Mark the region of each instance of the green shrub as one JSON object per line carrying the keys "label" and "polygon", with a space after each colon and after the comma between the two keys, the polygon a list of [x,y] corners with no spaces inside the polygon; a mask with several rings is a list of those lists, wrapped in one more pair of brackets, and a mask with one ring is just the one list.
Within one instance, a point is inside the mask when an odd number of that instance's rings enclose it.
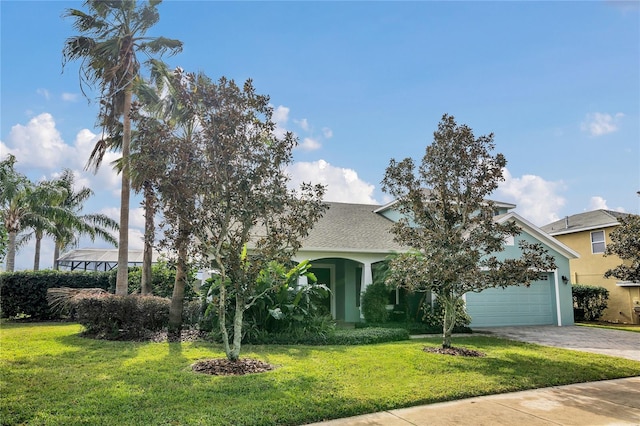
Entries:
{"label": "green shrub", "polygon": [[389,318],[389,313],[386,307],[388,303],[390,289],[382,282],[374,282],[367,287],[362,297],[361,309],[366,322],[374,323],[385,323]]}
{"label": "green shrub", "polygon": [[45,320],[58,319],[60,315],[50,310],[47,300],[47,289],[59,287],[78,288],[99,288],[109,291],[113,291],[110,280],[111,272],[76,272],[45,270],[43,271],[24,271],[0,273],[0,302],[2,317],[14,318],[19,317],[28,318],[36,320]]}
{"label": "green shrub", "polygon": [[[167,262],[163,261],[159,261],[152,265],[152,294],[159,297],[172,298],[175,281],[175,275],[176,271],[174,266]],[[141,293],[141,287],[142,267],[130,267],[128,274],[128,290],[130,294]],[[187,279],[184,297],[186,301],[191,301],[200,298],[195,286],[196,280],[195,270],[190,269],[187,273]]]}
{"label": "green shrub", "polygon": [[272,344],[290,345],[294,344],[311,345],[359,345],[380,343],[405,340],[409,339],[409,333],[406,329],[388,328],[371,328],[347,329],[339,329],[324,333],[312,333],[296,330],[291,332],[269,333],[263,333],[256,337],[252,343],[257,344]]}
{"label": "green shrub", "polygon": [[136,295],[120,296],[109,294],[91,295],[73,298],[72,306],[76,313],[76,320],[85,327],[87,334],[109,339],[125,339],[141,337],[150,332],[162,330],[168,324],[170,300],[154,296],[140,296]]}
{"label": "green shrub", "polygon": [[597,320],[601,317],[602,313],[607,307],[609,292],[606,288],[597,286],[577,285],[573,285],[572,288],[574,315],[574,321],[593,321]]}
{"label": "green shrub", "polygon": [[[429,302],[424,302],[421,308],[423,313],[422,322],[431,329],[435,329],[442,333],[442,331],[444,316],[444,306],[439,302],[437,296],[435,301],[432,306]],[[456,303],[455,307],[456,311],[456,318],[454,328],[454,332],[459,332],[470,329],[468,327],[471,322],[471,317],[467,314],[463,300],[459,299]]]}

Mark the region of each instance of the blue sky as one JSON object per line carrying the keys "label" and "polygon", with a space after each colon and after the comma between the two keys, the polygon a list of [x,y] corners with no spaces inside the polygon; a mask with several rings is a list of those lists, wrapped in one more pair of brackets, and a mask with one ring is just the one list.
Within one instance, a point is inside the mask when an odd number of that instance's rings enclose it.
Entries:
{"label": "blue sky", "polygon": [[[258,92],[270,95],[279,127],[295,132],[300,142],[291,171],[292,179],[327,183],[327,201],[382,203],[390,200],[379,187],[390,158],[421,158],[442,115],[447,112],[474,129],[476,136],[494,132],[497,151],[507,156],[506,180],[492,198],[517,204],[517,213],[541,226],[564,216],[598,208],[639,213],[640,167],[640,8],[637,1],[527,2],[255,2],[166,1],[159,6],[161,20],[150,33],[183,40],[185,51],[165,61],[188,71],[202,71],[214,79],[224,75],[239,82],[251,77]],[[1,89],[0,157],[16,154],[18,169],[33,179],[50,178],[66,167],[76,171],[79,183],[93,188],[95,195],[84,212],[102,212],[118,219],[119,179],[105,164],[96,176],[82,169],[100,130],[95,128],[96,102],[88,103],[79,89],[78,64],[69,64],[62,74],[61,51],[66,38],[75,34],[70,21],[61,18],[66,7],[82,8],[82,2],[0,1],[1,27]],[[131,248],[140,248],[143,218],[140,208],[132,212]],[[33,249],[28,245],[18,253],[17,268],[31,268]],[[51,242],[44,243],[41,267],[50,267],[53,248]]]}

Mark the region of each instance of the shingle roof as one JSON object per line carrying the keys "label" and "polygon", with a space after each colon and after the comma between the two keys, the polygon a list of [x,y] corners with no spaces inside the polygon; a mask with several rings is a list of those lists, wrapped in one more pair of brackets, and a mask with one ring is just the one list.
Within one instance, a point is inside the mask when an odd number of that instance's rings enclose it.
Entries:
{"label": "shingle roof", "polygon": [[403,251],[407,249],[394,241],[391,229],[393,222],[381,215],[374,212],[380,205],[355,204],[328,202],[329,208],[303,241],[302,250],[327,250],[342,251],[383,252]]}
{"label": "shingle roof", "polygon": [[551,235],[558,235],[571,233],[617,225],[619,224],[618,219],[629,215],[628,213],[624,213],[608,210],[601,209],[572,215],[560,220],[550,223],[540,228]]}

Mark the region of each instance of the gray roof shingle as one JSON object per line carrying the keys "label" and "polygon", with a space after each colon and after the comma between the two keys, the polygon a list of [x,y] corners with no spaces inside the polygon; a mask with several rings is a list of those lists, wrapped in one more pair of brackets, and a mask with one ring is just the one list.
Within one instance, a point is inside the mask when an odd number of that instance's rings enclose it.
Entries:
{"label": "gray roof shingle", "polygon": [[391,229],[393,222],[381,215],[374,212],[380,205],[374,205],[327,202],[329,208],[324,215],[315,225],[308,236],[303,241],[302,250],[322,250],[376,252],[384,252],[403,251],[407,249],[393,240]]}
{"label": "gray roof shingle", "polygon": [[608,210],[600,209],[596,210],[572,215],[541,227],[541,229],[551,235],[557,235],[583,231],[584,230],[595,229],[610,226],[618,225],[618,219],[629,215],[628,213],[624,213]]}

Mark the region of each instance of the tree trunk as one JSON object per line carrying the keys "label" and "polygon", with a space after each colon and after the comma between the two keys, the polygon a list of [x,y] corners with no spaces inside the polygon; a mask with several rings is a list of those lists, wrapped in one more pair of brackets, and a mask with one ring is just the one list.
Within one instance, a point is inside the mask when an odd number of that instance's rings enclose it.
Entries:
{"label": "tree trunk", "polygon": [[244,300],[242,298],[239,294],[236,294],[236,301],[235,306],[234,321],[233,344],[231,350],[227,352],[227,358],[231,361],[237,361],[239,357],[241,348],[242,330],[243,315],[245,306]]}
{"label": "tree trunk", "polygon": [[116,295],[128,295],[128,248],[129,215],[130,209],[130,170],[129,161],[131,134],[131,125],[130,114],[132,98],[132,89],[130,84],[125,89],[124,99],[123,116],[122,161],[123,159],[122,175],[121,200],[120,212],[118,258],[118,266],[116,280]]}
{"label": "tree trunk", "polygon": [[440,298],[440,302],[444,305],[443,332],[443,341],[442,348],[451,348],[451,343],[452,333],[455,325],[456,317],[456,312],[455,307],[457,299],[450,295]]}
{"label": "tree trunk", "polygon": [[36,238],[35,243],[34,261],[34,265],[33,270],[38,272],[39,268],[41,250],[41,246],[42,234],[36,233],[35,238]]}
{"label": "tree trunk", "polygon": [[178,257],[176,265],[176,273],[169,314],[168,337],[168,341],[180,341],[182,325],[182,318],[184,302],[184,297],[186,281],[186,264],[187,250],[186,248],[187,242],[181,234],[179,237]]}
{"label": "tree trunk", "polygon": [[152,294],[152,259],[153,243],[155,239],[155,229],[154,220],[155,210],[152,190],[150,182],[146,181],[144,183],[144,193],[145,226],[144,245],[141,284],[141,291],[142,295],[148,295]]}
{"label": "tree trunk", "polygon": [[60,245],[58,241],[56,239],[55,243],[53,261],[53,269],[55,270],[59,270],[59,266],[58,259],[60,256]]}
{"label": "tree trunk", "polygon": [[9,238],[7,251],[6,262],[6,272],[13,272],[15,267],[16,243],[17,231],[8,231],[8,238]]}
{"label": "tree trunk", "polygon": [[[226,277],[222,268],[221,270],[219,287],[220,287],[218,306],[218,310],[219,326],[222,338],[223,347],[228,358],[230,359],[231,350],[229,344],[229,338],[228,331],[226,327],[226,298],[227,294],[226,289]],[[218,266],[222,263],[218,262]]]}

